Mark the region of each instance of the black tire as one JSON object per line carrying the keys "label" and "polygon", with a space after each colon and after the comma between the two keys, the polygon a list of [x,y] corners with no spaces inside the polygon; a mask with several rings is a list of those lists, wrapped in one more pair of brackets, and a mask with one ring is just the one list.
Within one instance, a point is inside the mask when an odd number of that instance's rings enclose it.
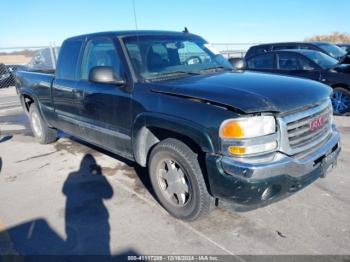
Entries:
{"label": "black tire", "polygon": [[56,129],[50,128],[47,124],[43,119],[37,107],[33,102],[30,106],[29,111],[29,118],[32,131],[37,141],[41,144],[48,144],[56,141],[57,139],[57,133]]}
{"label": "black tire", "polygon": [[333,101],[334,97],[334,93],[337,92],[342,94],[342,95],[347,97],[348,101],[350,100],[350,93],[349,89],[348,89],[341,87],[334,87],[333,89],[332,102],[334,111],[334,115],[348,115],[350,112],[350,106],[348,105],[349,107],[345,110],[340,111],[342,112],[337,112],[335,102]]}
{"label": "black tire", "polygon": [[[168,138],[159,143],[152,151],[149,158],[149,165],[148,165],[151,182],[157,198],[161,205],[172,215],[177,218],[185,220],[195,220],[209,213],[214,206],[215,199],[209,194],[206,185],[198,160],[197,156],[187,145],[176,139]],[[161,170],[160,166],[168,159],[174,161],[186,178],[188,193],[187,201],[180,206],[173,203],[164,193],[166,189],[162,189],[160,180],[160,172],[166,170]],[[165,187],[169,187],[166,181]]]}

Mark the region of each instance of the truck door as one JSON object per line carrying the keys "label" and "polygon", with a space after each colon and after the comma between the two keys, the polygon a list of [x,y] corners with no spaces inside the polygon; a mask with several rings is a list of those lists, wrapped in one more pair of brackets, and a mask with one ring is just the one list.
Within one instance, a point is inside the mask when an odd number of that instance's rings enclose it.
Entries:
{"label": "truck door", "polygon": [[84,96],[82,113],[82,117],[84,129],[84,138],[111,151],[126,157],[130,158],[132,146],[131,143],[131,93],[122,87],[115,84],[99,83],[94,83],[89,81],[89,74],[92,68],[99,66],[108,66],[113,68],[115,75],[119,76],[123,75],[123,68],[119,53],[116,48],[116,44],[112,38],[94,38],[87,41],[82,60],[80,78],[77,87],[80,90],[84,90]]}
{"label": "truck door", "polygon": [[59,60],[57,66],[56,77],[52,87],[52,100],[57,118],[55,124],[56,127],[71,134],[79,136],[82,130],[77,122],[81,116],[81,108],[83,96],[83,91],[77,87],[77,67],[81,49],[83,43],[83,39],[69,39],[64,42],[60,51]]}

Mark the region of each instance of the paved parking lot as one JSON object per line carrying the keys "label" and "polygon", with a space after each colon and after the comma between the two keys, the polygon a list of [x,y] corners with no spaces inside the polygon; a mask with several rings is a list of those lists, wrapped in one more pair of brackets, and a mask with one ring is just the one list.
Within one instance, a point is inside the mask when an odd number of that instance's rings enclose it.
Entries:
{"label": "paved parking lot", "polygon": [[[27,119],[19,106],[14,88],[0,90],[0,155],[1,159],[0,188],[0,254],[32,253],[47,254],[221,254],[241,255],[250,254],[350,254],[350,138],[350,118],[340,117],[336,119],[342,134],[342,150],[337,169],[325,179],[321,179],[307,188],[287,199],[264,208],[243,213],[235,213],[228,203],[215,210],[207,217],[199,221],[187,223],[174,219],[163,210],[153,198],[145,170],[121,158],[87,144],[71,139],[64,135],[56,143],[49,145],[38,145],[32,136]],[[89,176],[91,170],[101,172],[103,176]]]}

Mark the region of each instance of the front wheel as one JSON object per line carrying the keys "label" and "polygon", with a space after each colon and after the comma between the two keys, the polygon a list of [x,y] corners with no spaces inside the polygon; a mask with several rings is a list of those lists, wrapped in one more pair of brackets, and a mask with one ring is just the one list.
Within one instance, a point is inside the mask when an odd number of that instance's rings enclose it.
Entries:
{"label": "front wheel", "polygon": [[340,87],[336,87],[333,91],[332,97],[331,97],[334,114],[339,115],[345,114],[350,112],[350,91],[344,88]]}
{"label": "front wheel", "polygon": [[186,145],[180,141],[176,139],[169,138],[159,143],[152,151],[149,160],[149,171],[152,185],[158,200],[161,204],[169,213],[178,218],[186,220],[194,220],[208,213],[214,205],[214,198],[208,192],[196,154]]}

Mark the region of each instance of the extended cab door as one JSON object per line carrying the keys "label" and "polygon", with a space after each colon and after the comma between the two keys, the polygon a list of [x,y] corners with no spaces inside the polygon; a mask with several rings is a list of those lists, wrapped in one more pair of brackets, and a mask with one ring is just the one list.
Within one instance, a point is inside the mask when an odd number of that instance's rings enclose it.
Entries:
{"label": "extended cab door", "polygon": [[82,48],[83,40],[78,38],[79,39],[69,39],[64,42],[61,49],[57,66],[56,76],[52,86],[52,99],[55,112],[57,117],[54,126],[62,130],[71,134],[80,136],[82,130],[81,129],[77,122],[81,115],[83,92],[77,85],[77,70],[80,53]]}
{"label": "extended cab door", "polygon": [[84,95],[81,124],[84,128],[84,138],[93,143],[101,146],[109,150],[128,158],[132,157],[131,132],[131,93],[127,90],[126,86],[119,86],[115,84],[89,82],[89,74],[92,68],[99,66],[105,66],[112,67],[116,76],[124,76],[126,67],[122,61],[121,51],[116,48],[119,44],[116,39],[105,37],[97,38],[88,39],[86,43],[83,55],[77,88],[85,91]]}

